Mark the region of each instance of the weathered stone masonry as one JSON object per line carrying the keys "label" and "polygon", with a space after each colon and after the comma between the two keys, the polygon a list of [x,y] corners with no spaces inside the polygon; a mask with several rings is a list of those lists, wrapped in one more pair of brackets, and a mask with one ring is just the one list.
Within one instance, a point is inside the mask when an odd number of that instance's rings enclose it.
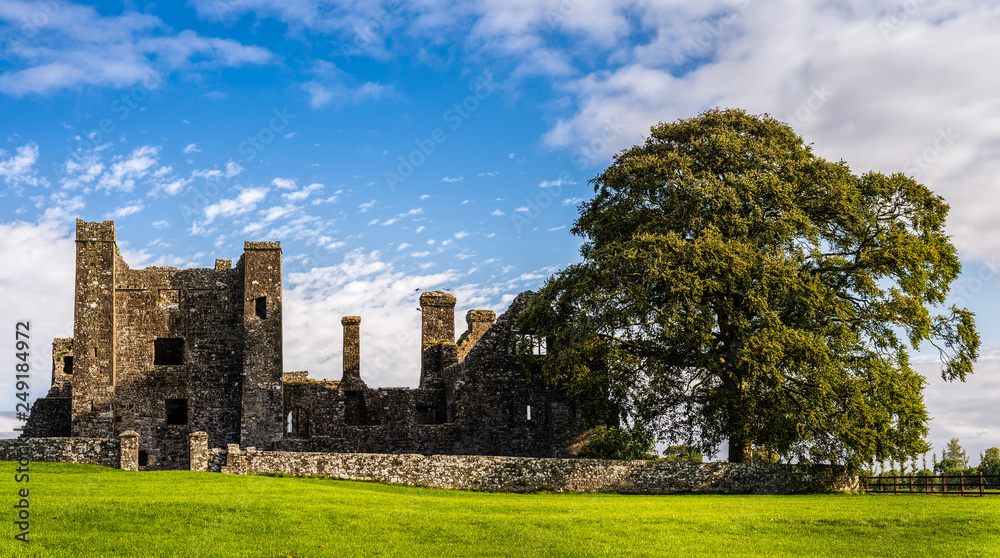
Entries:
{"label": "weathered stone masonry", "polygon": [[573,455],[590,430],[567,408],[561,394],[527,379],[510,348],[517,337],[512,319],[527,301],[527,293],[518,297],[507,312],[498,318],[489,310],[472,310],[467,314],[468,330],[455,342],[455,297],[445,292],[425,292],[420,297],[422,316],[420,388],[368,388],[360,368],[360,316],[344,316],[344,359],[341,380],[311,380],[306,372],[283,372],[281,247],[278,242],[245,242],[243,255],[234,266],[230,260],[217,260],[214,269],[130,268],[118,253],[114,223],[77,221],[74,338],[54,340],[52,390],[34,405],[25,436],[34,437],[69,436],[112,440],[134,431],[134,466],[140,469],[188,469],[192,433],[201,432],[217,463],[226,448],[239,445],[266,450],[537,456]]}

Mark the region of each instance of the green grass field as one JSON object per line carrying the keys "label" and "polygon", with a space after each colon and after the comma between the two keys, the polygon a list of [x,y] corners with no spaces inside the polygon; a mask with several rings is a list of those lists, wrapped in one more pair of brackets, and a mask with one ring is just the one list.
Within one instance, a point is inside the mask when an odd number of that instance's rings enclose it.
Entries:
{"label": "green grass field", "polygon": [[[129,472],[86,465],[32,463],[29,484],[14,483],[15,462],[1,462],[0,501],[4,514],[0,556],[272,557],[341,556],[735,556],[929,556],[940,557],[1000,555],[1000,497],[972,498],[909,495],[685,496],[649,496],[574,494],[503,494],[466,492],[311,478],[281,478],[182,472]],[[31,525],[28,545],[15,540],[14,509],[17,488],[30,487]]]}

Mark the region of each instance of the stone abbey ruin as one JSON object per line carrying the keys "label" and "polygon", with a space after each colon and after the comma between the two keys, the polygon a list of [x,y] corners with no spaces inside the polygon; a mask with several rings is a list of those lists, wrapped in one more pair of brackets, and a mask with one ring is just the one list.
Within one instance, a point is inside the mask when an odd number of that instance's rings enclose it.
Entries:
{"label": "stone abbey ruin", "polygon": [[368,388],[360,371],[360,316],[343,316],[343,372],[340,381],[309,379],[307,372],[284,372],[282,354],[282,254],[279,242],[245,242],[243,255],[234,266],[230,260],[216,260],[215,269],[130,268],[117,251],[115,223],[77,221],[74,336],[53,341],[52,389],[35,403],[24,436],[116,439],[128,431],[138,433],[138,469],[189,469],[191,433],[206,432],[209,449],[236,444],[262,451],[431,454],[548,457],[574,456],[590,431],[558,391],[527,379],[512,349],[519,338],[512,321],[531,295],[523,292],[497,320],[491,310],[472,310],[467,314],[468,330],[455,342],[455,296],[442,292],[425,292],[419,297],[422,314],[422,353],[418,388]]}

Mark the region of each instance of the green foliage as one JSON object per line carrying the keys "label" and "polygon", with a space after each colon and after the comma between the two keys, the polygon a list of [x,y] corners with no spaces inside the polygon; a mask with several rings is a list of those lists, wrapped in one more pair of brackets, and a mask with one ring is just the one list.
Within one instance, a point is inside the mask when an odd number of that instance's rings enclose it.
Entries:
{"label": "green foliage", "polygon": [[696,439],[700,452],[712,453],[728,439],[730,461],[751,461],[754,446],[806,462],[838,462],[857,467],[874,459],[900,459],[926,451],[927,416],[923,400],[924,379],[910,367],[907,349],[928,341],[941,351],[943,378],[964,380],[978,355],[979,339],[971,312],[955,306],[936,316],[961,265],[944,229],[948,208],[944,200],[906,175],[852,174],[847,165],[818,158],[785,123],[736,110],[712,110],[692,119],[655,125],[645,143],[616,155],[614,163],[591,181],[597,195],[583,206],[571,232],[584,238],[581,261],[552,277],[519,317],[518,328],[549,339],[548,354],[525,361],[532,371],[566,390],[572,403],[591,421],[613,424],[620,419],[649,428],[663,441],[676,444]]}
{"label": "green foliage", "polygon": [[968,459],[965,452],[957,438],[951,438],[945,449],[942,453],[942,460],[936,464],[936,470],[941,473],[948,474],[957,474],[961,472],[968,472],[969,468]]}
{"label": "green foliage", "polygon": [[[988,554],[997,544],[1000,498],[929,498],[925,496],[807,495],[776,497],[749,495],[632,496],[605,494],[511,494],[481,493],[319,479],[276,478],[181,471],[138,473],[78,464],[31,463],[31,544],[14,541],[10,514],[0,545],[0,556],[24,558],[124,557],[171,558],[186,556],[202,558],[431,556],[438,557],[574,557],[707,555],[760,556],[972,556]],[[11,473],[0,476],[0,493],[13,497],[18,486]],[[3,471],[15,471],[17,463],[1,462]]]}
{"label": "green foliage", "polygon": [[977,469],[987,475],[1000,475],[1000,448],[992,447],[986,450],[980,457],[980,464]]}
{"label": "green foliage", "polygon": [[666,448],[663,455],[663,459],[667,461],[698,463],[703,463],[703,455],[695,447],[687,445],[674,445]]}
{"label": "green foliage", "polygon": [[640,429],[627,430],[616,426],[609,427],[600,426],[595,429],[591,438],[580,448],[579,457],[590,458],[625,460],[644,459],[656,459],[654,438],[650,432]]}

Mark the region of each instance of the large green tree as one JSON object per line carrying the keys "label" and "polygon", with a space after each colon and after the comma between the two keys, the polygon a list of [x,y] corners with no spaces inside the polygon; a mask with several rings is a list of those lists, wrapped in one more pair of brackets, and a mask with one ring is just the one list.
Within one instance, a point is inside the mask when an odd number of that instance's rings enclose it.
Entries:
{"label": "large green tree", "polygon": [[958,308],[942,309],[950,283],[960,273],[960,261],[944,230],[948,205],[925,187],[902,174],[852,174],[847,165],[818,158],[787,124],[739,110],[711,110],[694,118],[655,125],[645,143],[618,154],[611,165],[591,181],[597,194],[582,206],[572,232],[584,238],[582,261],[552,276],[519,319],[520,331],[548,338],[548,354],[523,359],[530,371],[565,389],[572,403],[594,421],[651,429],[665,442],[693,445],[709,454],[728,440],[730,462],[752,462],[753,448],[810,462],[862,463],[926,452],[927,416],[921,395],[925,380],[910,367],[907,350],[928,341],[940,350],[945,380],[962,379],[971,372],[980,345],[971,312]]}

